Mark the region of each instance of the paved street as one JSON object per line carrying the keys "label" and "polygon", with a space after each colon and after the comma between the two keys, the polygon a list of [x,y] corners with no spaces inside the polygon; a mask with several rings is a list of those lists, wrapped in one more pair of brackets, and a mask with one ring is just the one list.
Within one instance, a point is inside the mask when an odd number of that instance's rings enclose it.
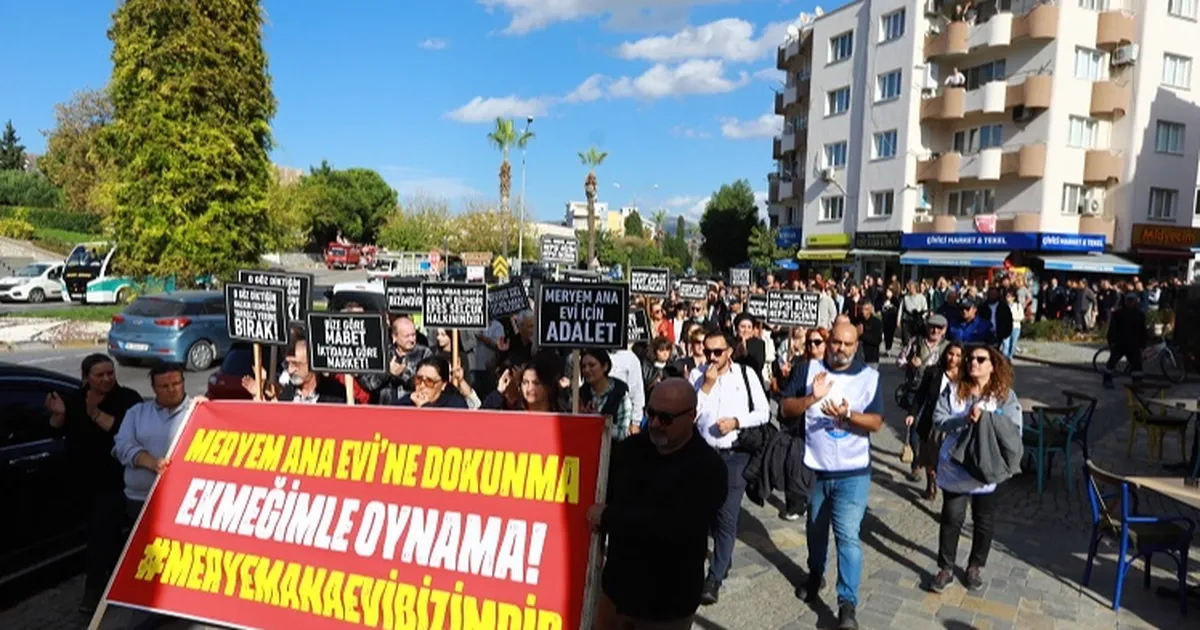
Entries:
{"label": "paved street", "polygon": [[[0,352],[0,363],[10,363],[40,368],[78,377],[81,360],[88,355],[97,352],[104,352],[104,348],[99,345],[92,348],[80,348],[76,347],[25,349],[14,352]],[[128,367],[117,365],[116,369],[118,382],[136,390],[145,397],[153,396],[149,381],[149,370],[145,367]],[[185,384],[189,395],[203,394],[207,387],[207,379],[214,369],[204,372],[188,372],[185,377]],[[5,626],[0,622],[0,629]]]}
{"label": "paved street", "polygon": [[[874,483],[862,537],[865,557],[859,619],[863,628],[906,630],[945,628],[953,630],[1147,628],[1197,628],[1200,605],[1186,618],[1180,616],[1175,600],[1164,600],[1141,588],[1141,563],[1137,564],[1127,580],[1121,613],[1109,610],[1115,574],[1113,549],[1104,549],[1088,589],[1080,589],[1090,518],[1080,474],[1075,474],[1073,496],[1068,496],[1060,461],[1048,478],[1044,498],[1037,498],[1033,475],[1025,475],[1000,486],[1004,508],[998,523],[995,546],[985,573],[986,591],[969,595],[957,583],[941,595],[929,594],[921,587],[934,573],[940,499],[932,505],[917,498],[922,486],[903,479],[908,466],[899,462],[903,416],[891,412],[888,425],[874,440]],[[745,501],[733,569],[717,605],[702,609],[695,627],[707,630],[793,630],[833,625],[835,568],[832,556],[822,603],[810,608],[793,597],[794,586],[803,578],[807,555],[804,524],[781,521],[774,507],[759,507]],[[1019,395],[1053,403],[1062,400],[1060,390],[1072,389],[1095,393],[1101,400],[1091,428],[1092,458],[1118,473],[1153,473],[1158,468],[1148,464],[1144,434],[1135,442],[1131,459],[1125,457],[1128,420],[1123,391],[1102,391],[1094,373],[1021,363],[1017,366]],[[35,594],[0,615],[0,628],[11,630],[84,627],[74,610],[83,582],[77,577]],[[1152,513],[1200,515],[1163,497],[1147,494],[1142,497],[1142,510]],[[29,354],[21,359],[54,369],[73,369],[82,351],[59,356]],[[1154,586],[1173,584],[1170,562],[1155,559]],[[121,378],[131,385],[144,385],[144,371],[122,369]],[[900,379],[897,370],[885,366],[884,386],[889,395]],[[1178,458],[1180,450],[1173,437],[1166,440],[1167,460]],[[1198,397],[1200,386],[1189,384],[1170,394]],[[969,523],[958,554],[964,564],[969,543]],[[1200,582],[1200,568],[1192,555],[1192,583]],[[1071,466],[1082,466],[1077,455]]]}

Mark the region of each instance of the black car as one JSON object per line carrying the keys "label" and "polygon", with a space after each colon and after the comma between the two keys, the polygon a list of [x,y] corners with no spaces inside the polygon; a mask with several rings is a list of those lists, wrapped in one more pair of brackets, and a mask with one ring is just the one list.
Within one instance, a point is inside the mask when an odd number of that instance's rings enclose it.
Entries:
{"label": "black car", "polygon": [[0,587],[28,574],[85,550],[86,501],[81,490],[82,480],[72,478],[65,455],[65,442],[49,425],[50,414],[45,407],[45,400],[50,391],[65,396],[80,389],[81,380],[54,372],[33,367],[0,363],[0,486],[3,490],[0,494],[0,545]]}

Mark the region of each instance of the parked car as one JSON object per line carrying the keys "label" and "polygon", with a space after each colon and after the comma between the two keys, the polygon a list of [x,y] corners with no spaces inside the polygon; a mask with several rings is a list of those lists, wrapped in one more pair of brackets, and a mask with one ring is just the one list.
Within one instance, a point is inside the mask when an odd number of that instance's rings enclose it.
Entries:
{"label": "parked car", "polygon": [[65,455],[65,440],[50,428],[45,399],[51,391],[63,396],[78,391],[82,384],[78,379],[39,368],[0,363],[0,485],[5,517],[0,519],[0,585],[4,585],[49,565],[76,555],[86,548],[87,498],[80,489],[85,485],[73,474]]}
{"label": "parked car", "polygon": [[232,345],[226,329],[224,293],[214,291],[183,291],[174,293],[143,296],[137,298],[119,314],[113,316],[108,339],[108,353],[120,364],[127,365],[143,360],[157,360],[183,364],[189,371],[205,371],[228,353]]}
{"label": "parked car", "polygon": [[[242,378],[253,374],[253,345],[238,342],[234,344],[224,357],[221,364],[209,377],[206,397],[215,400],[249,400],[253,397],[242,385]],[[270,355],[268,351],[264,355],[264,360]]]}
{"label": "parked car", "polygon": [[64,263],[50,261],[32,263],[17,271],[14,275],[0,278],[0,301],[20,301],[32,303],[42,303],[48,298],[61,300],[63,296],[63,277]]}

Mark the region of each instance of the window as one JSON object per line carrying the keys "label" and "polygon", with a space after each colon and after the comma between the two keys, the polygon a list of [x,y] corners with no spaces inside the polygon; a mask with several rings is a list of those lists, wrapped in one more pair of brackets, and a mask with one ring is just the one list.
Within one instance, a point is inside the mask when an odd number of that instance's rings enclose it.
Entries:
{"label": "window", "polygon": [[873,159],[889,159],[895,157],[897,150],[897,139],[898,135],[896,129],[883,132],[875,133],[873,140]]}
{"label": "window", "polygon": [[1198,0],[1168,0],[1168,13],[1173,16],[1189,19],[1197,19],[1197,10]]}
{"label": "window", "polygon": [[838,168],[845,167],[847,160],[847,154],[848,146],[846,141],[833,143],[825,145],[824,154],[824,167]]}
{"label": "window", "polygon": [[1107,11],[1109,6],[1109,0],[1079,0],[1079,6],[1082,8],[1094,11]]}
{"label": "window", "polygon": [[895,70],[879,75],[877,78],[876,102],[880,102],[897,99],[901,93],[902,70]]}
{"label": "window", "polygon": [[1159,153],[1175,154],[1179,155],[1183,154],[1184,142],[1185,125],[1183,124],[1165,121],[1158,121],[1156,126],[1155,145],[1155,151]]}
{"label": "window", "polygon": [[849,109],[850,101],[850,87],[848,86],[828,92],[827,99],[826,115],[830,116],[844,113]]}
{"label": "window", "polygon": [[1186,89],[1190,88],[1191,58],[1172,54],[1165,52],[1164,57],[1162,83],[1167,86]]}
{"label": "window", "polygon": [[884,43],[896,40],[902,37],[905,31],[906,14],[905,9],[901,9],[885,15],[880,18],[880,43]]}
{"label": "window", "polygon": [[807,123],[808,115],[806,110],[804,112],[796,115],[791,118],[789,122],[794,130],[801,131],[807,128]]}
{"label": "window", "polygon": [[1101,51],[1076,46],[1075,53],[1075,77],[1082,80],[1095,81],[1101,81],[1107,79],[1107,73],[1105,61],[1105,54]]}
{"label": "window", "polygon": [[845,200],[844,196],[838,195],[839,196],[823,197],[822,202],[821,221],[841,221],[844,215],[844,210]]}
{"label": "window", "polygon": [[1156,188],[1151,188],[1150,193],[1149,206],[1147,215],[1149,219],[1166,220],[1173,220],[1175,216],[1175,212],[1178,195],[1178,191],[1174,189]]}
{"label": "window", "polygon": [[1097,147],[1098,129],[1098,122],[1093,119],[1075,116],[1071,116],[1069,120],[1069,128],[1068,145],[1072,147],[1090,149]]}
{"label": "window", "polygon": [[994,124],[957,131],[952,135],[952,150],[962,154],[972,154],[982,150],[1000,147],[1003,143],[1003,124]]}
{"label": "window", "polygon": [[829,47],[829,63],[833,63],[839,61],[849,58],[853,52],[853,31],[848,31],[839,35],[830,38]]}
{"label": "window", "polygon": [[1062,206],[1061,210],[1064,215],[1074,215],[1089,214],[1093,203],[1099,200],[1101,195],[1100,188],[1086,188],[1080,185],[1070,184],[1065,184],[1063,188]]}
{"label": "window", "polygon": [[789,210],[789,225],[802,225],[803,221],[802,216],[802,208],[798,206],[792,206]]}
{"label": "window", "polygon": [[1006,79],[1006,59],[1000,59],[994,61],[971,67],[966,69],[963,73],[966,80],[966,88],[968,91],[977,89],[983,85],[993,81],[1001,81]]}
{"label": "window", "polygon": [[947,214],[959,217],[969,217],[977,215],[994,213],[994,189],[979,189],[977,190],[962,190],[950,192],[947,197]]}
{"label": "window", "polygon": [[894,192],[890,190],[885,191],[877,191],[872,193],[869,214],[870,217],[888,217],[892,215],[894,206]]}

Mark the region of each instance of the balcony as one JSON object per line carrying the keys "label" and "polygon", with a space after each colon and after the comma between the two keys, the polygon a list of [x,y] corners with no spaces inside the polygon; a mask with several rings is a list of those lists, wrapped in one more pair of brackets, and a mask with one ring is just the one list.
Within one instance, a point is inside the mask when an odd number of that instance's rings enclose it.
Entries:
{"label": "balcony", "polygon": [[1026,14],[1013,19],[1011,29],[1011,39],[1015,41],[1024,39],[1039,40],[1051,40],[1056,38],[1059,24],[1059,7],[1051,4],[1042,4]]}
{"label": "balcony", "polygon": [[965,88],[945,88],[940,95],[933,98],[922,100],[921,105],[921,111],[920,115],[922,121],[945,120],[958,120],[963,118],[966,92]]}
{"label": "balcony", "polygon": [[1092,84],[1091,94],[1090,113],[1094,116],[1104,116],[1121,117],[1125,115],[1129,107],[1131,96],[1131,89],[1129,85],[1119,85],[1111,80],[1106,81],[1097,81]]}
{"label": "balcony", "polygon": [[1123,161],[1117,153],[1105,150],[1088,150],[1085,155],[1083,180],[1085,184],[1111,185],[1119,182],[1123,167]]}
{"label": "balcony", "polygon": [[779,70],[787,70],[786,46],[781,46],[777,48],[777,61],[776,68]]}
{"label": "balcony", "polygon": [[801,31],[798,37],[793,38],[782,45],[777,49],[777,69],[782,70],[787,70],[801,51],[805,44],[811,43],[811,27]]}
{"label": "balcony", "polygon": [[796,180],[794,179],[780,179],[779,186],[779,201],[783,202],[791,200],[795,197],[795,184]]}
{"label": "balcony", "polygon": [[957,183],[959,179],[959,172],[962,160],[961,154],[954,152],[948,152],[923,160],[917,160],[916,178],[918,183],[933,182],[941,184]]}
{"label": "balcony", "polygon": [[782,141],[780,136],[775,136],[773,139],[773,159],[778,160],[783,157],[782,146]]}
{"label": "balcony", "polygon": [[782,92],[777,92],[774,97],[774,113],[777,115],[783,115],[785,111],[784,106],[784,96]]}
{"label": "balcony", "polygon": [[1134,16],[1119,10],[1101,12],[1098,17],[1096,43],[1097,47],[1104,49],[1110,49],[1135,41],[1136,25]]}
{"label": "balcony", "polygon": [[1113,243],[1115,232],[1115,219],[1111,217],[1107,218],[1101,215],[1080,215],[1079,220],[1078,234],[1101,235],[1106,236],[1106,242]]}
{"label": "balcony", "polygon": [[969,42],[970,26],[964,21],[952,21],[943,25],[940,33],[926,36],[924,44],[925,59],[933,59],[937,57],[966,54],[969,50]]}
{"label": "balcony", "polygon": [[780,179],[779,174],[773,172],[768,175],[769,188],[768,193],[768,203],[777,203],[780,201],[779,197]]}
{"label": "balcony", "polygon": [[1015,151],[1003,153],[1001,157],[1000,173],[1001,177],[1014,177],[1020,179],[1039,179],[1045,176],[1047,148],[1045,144],[1025,144]]}
{"label": "balcony", "polygon": [[955,233],[957,230],[958,217],[950,215],[934,215],[931,220],[919,220],[914,218],[911,229],[911,233]]}
{"label": "balcony", "polygon": [[784,95],[783,102],[783,106],[785,110],[796,104],[799,98],[799,90],[797,84],[786,86],[783,95]]}
{"label": "balcony", "polygon": [[797,135],[795,130],[790,130],[785,128],[782,138],[781,148],[784,155],[792,153],[796,150],[797,140]]}
{"label": "balcony", "polygon": [[1010,215],[1002,216],[997,216],[996,227],[996,232],[1041,232],[1041,215],[1038,213],[1018,213]]}
{"label": "balcony", "polygon": [[1050,107],[1053,90],[1053,77],[1049,75],[1028,75],[1023,83],[1016,85],[1006,85],[1005,100],[1006,109],[1019,106],[1036,109],[1045,109]]}

